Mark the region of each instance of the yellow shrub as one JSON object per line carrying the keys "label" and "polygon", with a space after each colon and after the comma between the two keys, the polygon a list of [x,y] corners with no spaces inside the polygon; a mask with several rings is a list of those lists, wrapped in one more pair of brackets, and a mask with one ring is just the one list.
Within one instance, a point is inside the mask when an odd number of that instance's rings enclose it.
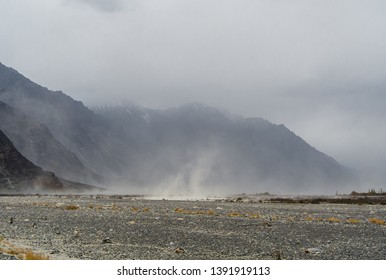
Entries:
{"label": "yellow shrub", "polygon": [[376,218],[369,218],[368,221],[375,224],[381,225],[385,225],[386,223],[384,220]]}
{"label": "yellow shrub", "polygon": [[50,258],[41,254],[37,254],[31,251],[26,251],[24,254],[24,259],[27,260],[47,260]]}
{"label": "yellow shrub", "polygon": [[240,217],[242,214],[238,212],[230,212],[232,213],[228,213],[227,216],[230,217]]}
{"label": "yellow shrub", "polygon": [[331,217],[326,220],[329,222],[337,222],[337,223],[341,222],[341,220],[337,218],[333,217]]}
{"label": "yellow shrub", "polygon": [[64,209],[67,210],[78,210],[79,208],[79,206],[74,204],[72,204],[64,206]]}
{"label": "yellow shrub", "polygon": [[356,224],[360,222],[359,220],[350,218],[350,219],[347,220],[347,222],[352,224]]}
{"label": "yellow shrub", "polygon": [[307,221],[312,221],[315,219],[313,217],[309,216],[308,216],[304,219]]}

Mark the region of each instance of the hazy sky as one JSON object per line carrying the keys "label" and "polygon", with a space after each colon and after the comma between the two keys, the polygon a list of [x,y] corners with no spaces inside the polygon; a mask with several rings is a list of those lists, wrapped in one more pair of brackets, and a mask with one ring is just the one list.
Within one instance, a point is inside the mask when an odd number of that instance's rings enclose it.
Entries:
{"label": "hazy sky", "polygon": [[221,107],[245,116],[260,116],[276,123],[283,123],[315,147],[352,167],[380,165],[386,171],[386,1],[326,0],[87,0],[0,0],[0,62],[15,69],[32,80],[53,90],[60,90],[90,106],[129,100],[150,108],[165,108],[189,102],[201,102]]}

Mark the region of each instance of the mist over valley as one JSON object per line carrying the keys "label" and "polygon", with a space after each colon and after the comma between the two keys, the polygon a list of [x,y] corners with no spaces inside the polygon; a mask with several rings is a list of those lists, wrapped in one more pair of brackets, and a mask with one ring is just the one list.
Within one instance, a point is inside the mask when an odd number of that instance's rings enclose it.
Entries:
{"label": "mist over valley", "polygon": [[60,91],[51,91],[31,81],[13,69],[0,64],[0,129],[26,159],[48,171],[68,180],[102,187],[112,193],[133,193],[163,195],[174,194],[197,196],[202,195],[267,192],[281,194],[330,194],[348,192],[359,187],[359,176],[351,169],[340,164],[330,156],[314,148],[284,125],[272,123],[260,117],[246,117],[200,103],[192,103],[167,109],[149,109],[133,103],[100,106],[92,110]]}

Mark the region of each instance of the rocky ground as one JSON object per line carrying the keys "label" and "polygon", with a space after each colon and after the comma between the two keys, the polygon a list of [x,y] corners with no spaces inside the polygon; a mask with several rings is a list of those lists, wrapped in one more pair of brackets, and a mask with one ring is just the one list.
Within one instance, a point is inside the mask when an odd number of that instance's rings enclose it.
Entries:
{"label": "rocky ground", "polygon": [[0,252],[0,259],[23,258],[15,252],[30,249],[35,253],[51,259],[91,259],[95,260],[114,259],[299,259],[386,259],[386,206],[382,205],[266,203],[225,200],[193,200],[189,201],[153,200],[138,197],[104,196],[1,196],[0,201]]}

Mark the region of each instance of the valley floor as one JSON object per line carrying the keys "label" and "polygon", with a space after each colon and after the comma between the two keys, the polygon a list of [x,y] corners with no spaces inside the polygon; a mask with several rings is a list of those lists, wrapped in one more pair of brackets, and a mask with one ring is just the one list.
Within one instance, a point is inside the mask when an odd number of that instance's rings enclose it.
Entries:
{"label": "valley floor", "polygon": [[386,259],[386,205],[327,204],[301,204],[217,201],[211,200],[178,201],[168,200],[148,200],[140,197],[112,196],[1,196],[0,201],[0,259],[6,259],[15,256],[20,259],[25,258],[28,249],[36,255],[51,259],[90,259],[94,260],[119,259],[153,259],[157,260],[176,259],[309,259],[363,259],[367,260]]}

